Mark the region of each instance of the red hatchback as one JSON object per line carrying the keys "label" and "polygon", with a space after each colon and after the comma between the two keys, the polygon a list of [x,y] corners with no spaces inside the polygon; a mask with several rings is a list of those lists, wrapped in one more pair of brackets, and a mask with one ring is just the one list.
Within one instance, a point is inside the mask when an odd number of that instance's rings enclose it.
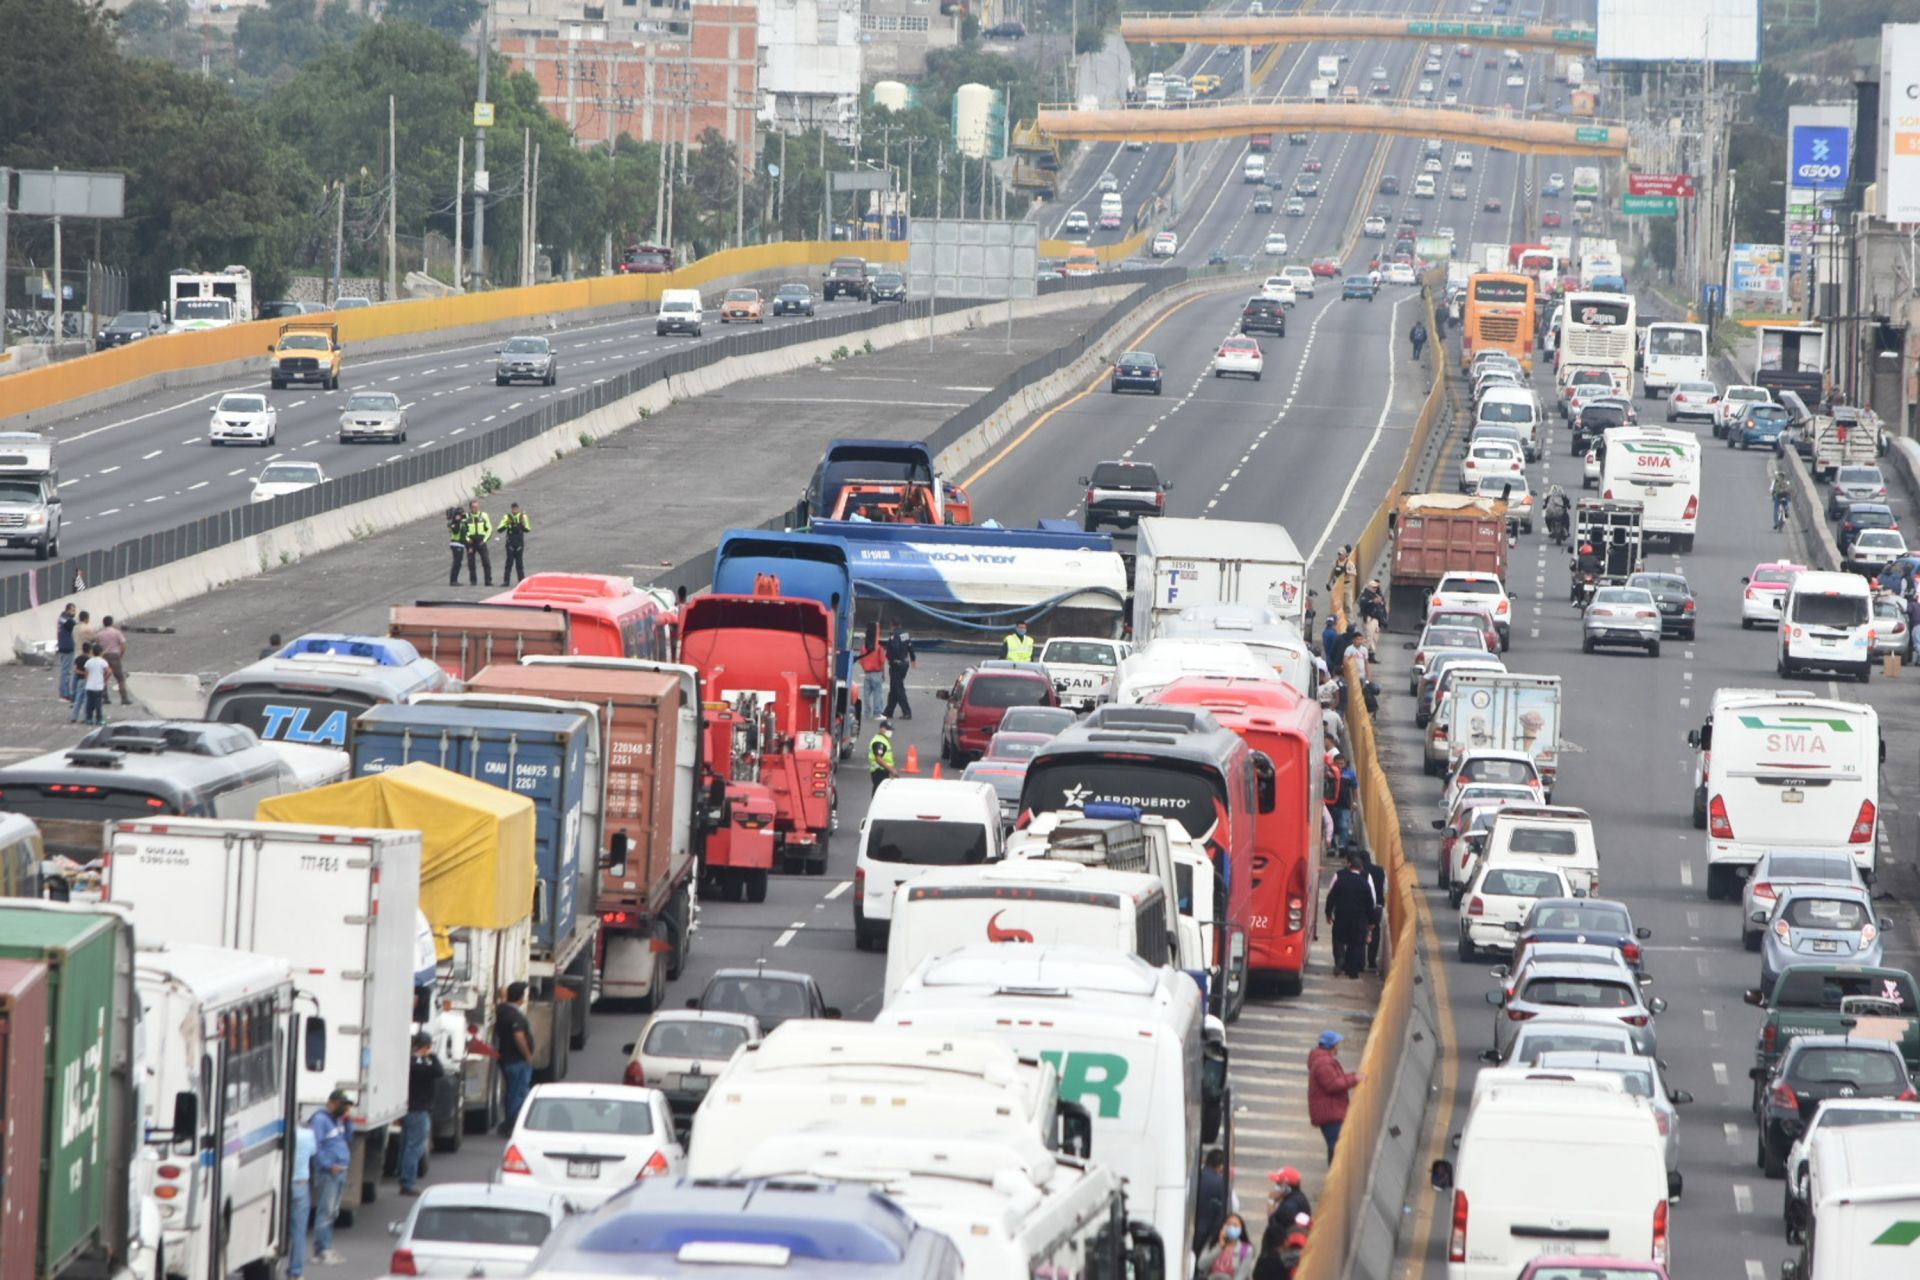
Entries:
{"label": "red hatchback", "polygon": [[1339,276],[1341,272],[1341,263],[1335,258],[1317,258],[1310,263],[1310,271],[1314,276],[1324,278],[1333,278]]}
{"label": "red hatchback", "polygon": [[1014,707],[1059,705],[1057,692],[1044,667],[1035,664],[990,659],[963,673],[950,689],[940,690],[937,695],[948,704],[942,726],[941,757],[951,767],[960,767],[984,754],[1006,712]]}

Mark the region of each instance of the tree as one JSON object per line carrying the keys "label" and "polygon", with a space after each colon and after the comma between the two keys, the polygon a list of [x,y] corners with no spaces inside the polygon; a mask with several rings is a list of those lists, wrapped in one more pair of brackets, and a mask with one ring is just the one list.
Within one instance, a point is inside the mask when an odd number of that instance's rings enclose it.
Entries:
{"label": "tree", "polygon": [[243,9],[237,20],[234,39],[236,64],[243,74],[271,89],[287,82],[295,72],[327,51],[356,41],[369,25],[365,18],[353,12],[343,0],[329,0],[323,8],[316,0],[267,0],[266,7]]}
{"label": "tree", "polygon": [[480,19],[486,8],[485,0],[387,0],[383,16],[390,21],[415,23],[457,38],[464,37]]}

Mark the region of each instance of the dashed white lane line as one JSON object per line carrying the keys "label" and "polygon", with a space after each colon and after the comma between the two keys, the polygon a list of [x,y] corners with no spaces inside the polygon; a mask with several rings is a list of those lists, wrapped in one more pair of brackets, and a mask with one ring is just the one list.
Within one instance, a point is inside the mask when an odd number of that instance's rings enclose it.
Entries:
{"label": "dashed white lane line", "polygon": [[1733,1147],[1740,1145],[1742,1136],[1739,1125],[1732,1122],[1726,1122],[1723,1126],[1724,1137],[1728,1146]]}
{"label": "dashed white lane line", "polygon": [[1682,861],[1679,865],[1679,876],[1683,887],[1691,887],[1694,882],[1693,872],[1690,864]]}
{"label": "dashed white lane line", "polygon": [[1724,1087],[1729,1085],[1729,1074],[1727,1064],[1720,1062],[1711,1063],[1711,1069],[1716,1085]]}
{"label": "dashed white lane line", "polygon": [[792,940],[797,932],[797,928],[789,928],[781,933],[774,941],[773,946],[777,948],[787,946]]}
{"label": "dashed white lane line", "polygon": [[1708,1009],[1701,1010],[1704,1029],[1710,1037],[1717,1036],[1717,1016],[1714,1010]]}
{"label": "dashed white lane line", "polygon": [[844,895],[852,886],[852,881],[842,881],[837,884],[824,895],[826,900],[832,900]]}
{"label": "dashed white lane line", "polygon": [[1735,1183],[1732,1188],[1734,1203],[1737,1212],[1743,1214],[1752,1214],[1754,1210],[1753,1193],[1751,1185],[1741,1183]]}
{"label": "dashed white lane line", "polygon": [[165,451],[161,449],[156,449],[143,455],[141,461],[148,461],[160,456]]}
{"label": "dashed white lane line", "polygon": [[115,473],[121,469],[121,465],[117,464],[110,467],[102,468],[98,474],[103,476]]}
{"label": "dashed white lane line", "polygon": [[1766,1268],[1762,1261],[1754,1259],[1746,1259],[1744,1263],[1746,1280],[1767,1280]]}
{"label": "dashed white lane line", "polygon": [[142,500],[142,505],[149,504],[165,500],[167,495],[156,495]]}
{"label": "dashed white lane line", "polygon": [[187,491],[190,492],[206,487],[211,482],[203,480],[189,486]]}

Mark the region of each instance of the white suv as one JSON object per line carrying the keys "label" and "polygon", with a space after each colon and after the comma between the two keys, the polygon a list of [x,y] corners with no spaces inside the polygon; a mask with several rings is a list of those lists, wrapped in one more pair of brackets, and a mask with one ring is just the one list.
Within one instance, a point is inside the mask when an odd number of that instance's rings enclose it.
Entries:
{"label": "white suv", "polygon": [[1520,925],[1538,899],[1573,897],[1564,871],[1523,856],[1508,855],[1500,857],[1481,857],[1464,896],[1459,922],[1458,952],[1460,960],[1472,962],[1480,952],[1510,953],[1513,935],[1507,924]]}
{"label": "white suv", "polygon": [[1289,266],[1283,268],[1279,274],[1291,282],[1297,296],[1312,298],[1315,293],[1315,278],[1309,268],[1302,266]]}
{"label": "white suv", "polygon": [[1428,615],[1440,608],[1464,605],[1477,605],[1485,608],[1492,614],[1503,652],[1510,648],[1511,602],[1501,579],[1491,574],[1475,572],[1452,572],[1444,575],[1429,597]]}

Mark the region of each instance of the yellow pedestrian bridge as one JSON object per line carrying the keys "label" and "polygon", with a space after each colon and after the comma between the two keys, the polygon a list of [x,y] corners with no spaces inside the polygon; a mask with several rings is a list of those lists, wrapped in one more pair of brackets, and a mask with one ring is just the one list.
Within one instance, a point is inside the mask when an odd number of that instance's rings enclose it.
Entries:
{"label": "yellow pedestrian bridge", "polygon": [[1622,122],[1531,115],[1506,107],[1441,107],[1406,100],[1345,103],[1284,99],[1166,108],[1141,107],[1080,109],[1070,104],[1043,105],[1037,117],[1041,131],[1057,139],[1116,142],[1132,139],[1179,143],[1301,130],[1382,134],[1439,139],[1521,153],[1626,158],[1630,133]]}
{"label": "yellow pedestrian bridge", "polygon": [[1306,12],[1256,16],[1187,12],[1124,15],[1120,34],[1127,43],[1270,45],[1302,41],[1387,40],[1492,43],[1517,49],[1589,54],[1597,47],[1594,27],[1520,22],[1495,19],[1455,20],[1410,17],[1402,13],[1324,13]]}

